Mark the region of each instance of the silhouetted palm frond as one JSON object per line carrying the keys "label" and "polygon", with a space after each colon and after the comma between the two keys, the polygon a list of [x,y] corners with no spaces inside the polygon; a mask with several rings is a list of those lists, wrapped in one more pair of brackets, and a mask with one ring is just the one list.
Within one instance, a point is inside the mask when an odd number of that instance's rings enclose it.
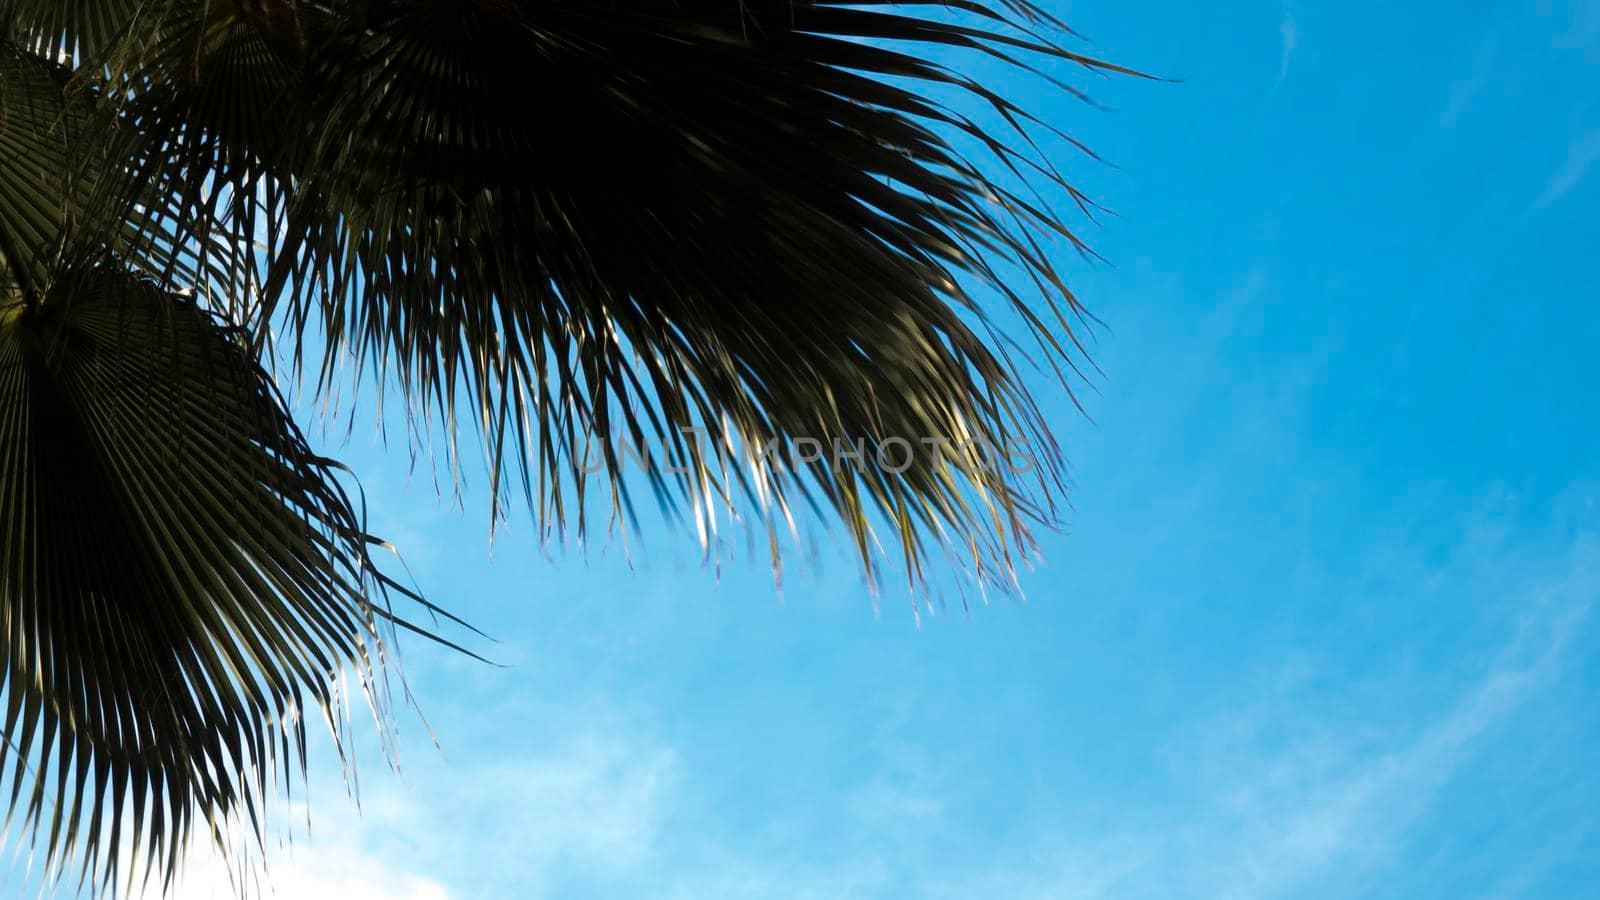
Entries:
{"label": "silhouetted palm frond", "polygon": [[60,280],[36,306],[8,308],[0,328],[0,633],[6,648],[3,772],[9,779],[12,812],[47,841],[44,857],[53,862],[76,850],[97,888],[112,883],[129,838],[135,862],[169,878],[193,829],[205,835],[242,811],[257,826],[257,805],[270,783],[304,762],[304,715],[322,715],[338,734],[336,680],[346,664],[372,678],[384,610],[365,535],[328,462],[312,453],[239,335],[187,301],[112,269],[94,269]]}
{"label": "silhouetted palm frond", "polygon": [[[1014,551],[1031,549],[1030,526],[1053,520],[1061,457],[979,297],[991,295],[1028,336],[1035,362],[1065,371],[1082,312],[1046,248],[1084,246],[1028,185],[1045,184],[1066,204],[1087,205],[1032,143],[1039,123],[1000,94],[927,57],[967,53],[1005,60],[1021,76],[1052,57],[1090,71],[1125,70],[1069,51],[1030,30],[1054,25],[1031,3],[939,5],[950,15],[928,16],[920,3],[751,2],[392,2],[281,3],[218,23],[179,13],[120,68],[131,81],[158,85],[122,107],[147,161],[188,160],[191,185],[255,202],[232,220],[241,237],[269,235],[265,315],[287,315],[301,347],[308,328],[328,338],[319,366],[325,383],[346,353],[364,373],[396,378],[419,414],[476,421],[488,443],[497,504],[508,472],[548,527],[582,519],[586,441],[601,439],[606,491],[631,514],[615,439],[679,448],[687,472],[650,474],[663,504],[692,501],[704,526],[711,502],[748,499],[771,531],[795,494],[818,495],[848,526],[871,571],[873,512],[890,522],[909,576],[919,577],[927,536],[946,535],[981,578],[1010,583]],[[919,447],[919,463],[905,470],[813,463],[788,472],[741,452],[728,461],[709,447],[763,445],[773,438],[875,445],[900,437]],[[926,448],[939,441],[1000,448],[1020,446],[1026,475],[958,453],[960,466],[941,465]],[[959,107],[962,94],[1010,126],[993,135]],[[703,428],[704,441],[682,441],[686,428]]]}
{"label": "silhouetted palm frond", "polygon": [[[264,762],[283,760],[305,701],[328,708],[330,674],[346,663],[369,667],[378,623],[365,536],[325,462],[310,453],[264,373],[281,357],[328,392],[342,369],[368,385],[398,384],[419,436],[467,423],[482,435],[497,516],[508,495],[523,494],[544,533],[572,526],[583,536],[595,493],[614,519],[633,518],[628,447],[664,509],[689,507],[705,541],[725,510],[766,533],[776,569],[782,528],[802,501],[843,522],[874,579],[888,550],[916,586],[936,546],[984,583],[1008,587],[1062,498],[1062,457],[1019,367],[1046,368],[1071,393],[1084,313],[1057,263],[1063,252],[1090,252],[1057,210],[1093,211],[1041,147],[1084,148],[964,69],[975,60],[1077,95],[1062,74],[1136,73],[1067,49],[1065,26],[1028,0],[614,0],[0,0],[0,432],[8,717],[5,734],[38,769],[11,805],[48,835],[53,859],[79,848],[98,882],[114,876],[116,834],[78,823],[125,820],[157,872],[170,876],[188,828],[254,809]],[[116,802],[146,794],[164,799],[133,821]],[[798,460],[785,449],[812,440],[817,454]]]}
{"label": "silhouetted palm frond", "polygon": [[[340,741],[340,679],[352,670],[382,708],[384,635],[397,623],[386,597],[420,598],[380,574],[369,555],[370,539],[336,476],[338,464],[313,454],[258,359],[246,332],[155,280],[198,277],[180,248],[204,237],[162,232],[159,210],[108,158],[83,103],[69,96],[65,67],[0,43],[0,634],[5,662],[0,674],[0,788],[7,810],[5,834],[31,834],[50,879],[66,877],[100,895],[128,886],[138,871],[167,884],[194,837],[218,841],[228,855],[262,833],[261,802],[305,765],[305,718],[323,717]],[[118,183],[124,220],[90,208],[107,182]]]}

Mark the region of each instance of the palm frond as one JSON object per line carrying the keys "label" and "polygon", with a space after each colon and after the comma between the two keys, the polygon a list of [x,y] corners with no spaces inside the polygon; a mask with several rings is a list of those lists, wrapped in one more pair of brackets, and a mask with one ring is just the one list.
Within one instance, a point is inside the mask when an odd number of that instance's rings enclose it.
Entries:
{"label": "palm frond", "polygon": [[0,25],[8,26],[12,32],[9,37],[19,40],[40,56],[58,62],[93,60],[126,37],[128,27],[145,0],[0,0]]}
{"label": "palm frond", "polygon": [[[1130,71],[1065,49],[1040,33],[1061,26],[1031,3],[673,2],[329,2],[277,1],[276,17],[237,15],[226,27],[274,49],[272,73],[222,66],[229,93],[207,87],[203,58],[192,81],[163,77],[126,107],[133,123],[184,122],[134,130],[153,147],[143,157],[244,160],[271,178],[225,186],[227,164],[207,168],[206,189],[233,197],[271,197],[234,217],[241,234],[272,233],[266,302],[293,324],[297,365],[308,333],[327,337],[317,368],[326,389],[340,359],[354,357],[357,370],[398,380],[421,419],[474,420],[486,439],[496,504],[517,484],[548,529],[583,517],[588,437],[601,439],[603,484],[620,512],[632,514],[615,438],[677,447],[688,472],[649,471],[653,491],[669,509],[688,501],[703,521],[714,500],[761,509],[770,535],[792,500],[817,499],[847,524],[871,573],[874,515],[889,521],[910,577],[919,577],[929,536],[1004,585],[1037,524],[1052,522],[1061,489],[1060,453],[1016,369],[1025,357],[1055,370],[1069,394],[1083,314],[1048,248],[1088,249],[1033,188],[1043,185],[1072,207],[1090,206],[1033,143],[1050,126],[939,61],[964,53],[1000,59],[1024,76],[1051,60],[1093,71]],[[1022,449],[1024,476],[964,451],[944,461],[928,451],[904,472],[814,463],[784,472],[747,453],[730,460],[708,448],[802,438],[879,446],[894,439]],[[998,309],[1019,322],[1032,349],[1025,352],[993,327]],[[241,102],[247,82],[289,99],[274,106]],[[1006,125],[995,134],[963,110],[976,103]],[[170,70],[185,54],[153,52],[145,71]],[[701,428],[705,441],[684,442],[686,428]]]}
{"label": "palm frond", "polygon": [[228,277],[249,250],[236,246],[226,228],[212,228],[205,216],[216,218],[216,210],[189,211],[186,185],[195,170],[140,168],[122,152],[125,141],[105,128],[94,111],[95,99],[76,90],[73,71],[66,65],[42,58],[20,45],[0,40],[0,258],[9,278],[22,291],[49,284],[50,272],[64,260],[93,256],[109,248],[134,269],[190,291],[201,291],[226,303],[239,292]]}
{"label": "palm frond", "polygon": [[387,582],[372,566],[365,534],[328,461],[312,453],[240,335],[193,304],[110,267],[96,267],[59,279],[41,304],[7,310],[0,328],[0,634],[7,660],[0,678],[8,752],[0,755],[0,784],[14,823],[33,833],[58,876],[63,860],[80,860],[78,878],[98,894],[118,888],[120,866],[171,879],[192,836],[214,839],[231,852],[230,822],[259,836],[261,802],[305,761],[305,717],[321,713],[337,739],[342,729],[337,681],[346,665],[378,688]]}
{"label": "palm frond", "polygon": [[166,887],[194,839],[214,841],[229,859],[245,858],[262,836],[265,800],[305,765],[305,718],[321,714],[342,748],[341,677],[353,670],[380,712],[385,703],[385,635],[397,626],[432,636],[391,611],[391,593],[440,612],[374,568],[369,536],[337,478],[338,464],[315,454],[297,429],[245,331],[202,306],[206,290],[179,296],[163,282],[197,283],[210,236],[174,214],[173,177],[139,183],[91,112],[94,96],[74,95],[70,67],[0,40],[0,634],[5,660],[0,673],[0,801],[6,809],[5,834],[28,835],[53,880],[71,876],[100,897],[131,887],[140,871]]}
{"label": "palm frond", "polygon": [[[886,521],[908,579],[919,584],[933,545],[1004,588],[1063,492],[1061,453],[1019,367],[1048,366],[1071,394],[1085,314],[1057,265],[1058,250],[1089,250],[1052,206],[1092,211],[1035,139],[1082,146],[955,66],[979,58],[1075,92],[1051,68],[1138,74],[1071,51],[1050,37],[1066,28],[1028,0],[616,0],[0,0],[0,637],[6,648],[0,789],[55,871],[78,859],[80,883],[111,890],[143,871],[169,881],[193,834],[228,843],[232,821],[260,839],[262,801],[304,758],[304,715],[318,708],[340,736],[334,677],[347,665],[380,686],[384,626],[412,627],[382,602],[397,586],[374,569],[364,528],[326,461],[310,450],[267,376],[272,326],[287,323],[290,359],[329,391],[343,361],[376,383],[396,379],[419,426],[473,424],[483,434],[495,508],[520,491],[545,529],[589,530],[586,498],[598,493],[614,518],[633,518],[628,446],[657,448],[643,460],[649,489],[669,512],[687,506],[706,538],[724,506],[766,530],[777,569],[781,527],[803,501],[844,522],[871,577],[883,566],[875,526]],[[822,453],[797,462],[767,452],[811,439]]]}
{"label": "palm frond", "polygon": [[87,119],[81,108],[67,102],[63,92],[68,74],[64,68],[0,41],[0,256],[9,277],[22,291],[42,282],[62,249],[61,240],[73,215],[81,206],[82,192],[73,174]]}

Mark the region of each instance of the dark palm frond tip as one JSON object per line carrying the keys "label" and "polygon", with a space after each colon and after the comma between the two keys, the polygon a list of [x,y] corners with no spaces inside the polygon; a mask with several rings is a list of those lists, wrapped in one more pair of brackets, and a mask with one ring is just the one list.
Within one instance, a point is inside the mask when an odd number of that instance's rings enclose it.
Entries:
{"label": "dark palm frond tip", "polygon": [[[934,57],[976,52],[1031,72],[1052,57],[1097,71],[1128,71],[1065,49],[1036,33],[1055,24],[1032,3],[937,5],[954,17],[924,15],[916,3],[506,2],[488,3],[393,2],[366,6],[357,28],[334,25],[306,52],[296,80],[306,101],[291,139],[252,148],[254,158],[285,160],[302,179],[272,225],[279,241],[265,292],[298,333],[329,336],[319,369],[325,388],[338,360],[354,357],[357,370],[395,377],[421,415],[474,420],[485,435],[495,499],[520,487],[544,530],[585,525],[584,447],[590,434],[671,447],[684,427],[704,428],[706,441],[684,447],[686,474],[653,469],[649,488],[669,510],[688,502],[704,536],[716,505],[753,507],[774,548],[790,503],[815,502],[845,523],[871,576],[879,564],[871,522],[888,520],[909,579],[920,579],[929,539],[969,561],[979,579],[1010,586],[1016,558],[1032,552],[1031,527],[1052,522],[1062,483],[1059,451],[1017,370],[1025,355],[1051,368],[1070,394],[1085,314],[1052,260],[1049,245],[1089,250],[1033,187],[1087,212],[1094,208],[1034,143],[1046,123]],[[814,467],[783,473],[745,456],[729,469],[706,446],[762,444],[771,437],[948,439],[1030,447],[1030,474],[922,465],[902,474]],[[607,446],[599,486],[625,521],[634,515],[621,454]],[[1007,344],[972,286],[989,289],[1032,346]],[[960,110],[951,93],[974,98],[998,124],[991,129]],[[219,128],[207,139],[237,148]]]}
{"label": "dark palm frond tip", "polygon": [[44,299],[0,314],[0,607],[6,666],[0,676],[6,748],[0,759],[8,832],[28,833],[50,876],[100,897],[137,887],[136,871],[166,888],[194,840],[218,842],[233,860],[261,839],[263,802],[305,768],[305,717],[323,717],[339,745],[344,726],[340,674],[352,666],[372,701],[383,708],[386,635],[394,621],[384,596],[393,585],[374,567],[363,526],[325,461],[310,450],[239,334],[200,308],[112,267],[96,267],[59,280]]}

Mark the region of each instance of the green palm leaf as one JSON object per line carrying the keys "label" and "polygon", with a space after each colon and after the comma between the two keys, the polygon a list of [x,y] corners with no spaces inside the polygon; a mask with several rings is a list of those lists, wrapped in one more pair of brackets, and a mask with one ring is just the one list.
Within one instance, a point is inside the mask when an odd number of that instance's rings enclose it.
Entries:
{"label": "green palm leaf", "polygon": [[97,254],[108,246],[136,270],[190,290],[200,289],[226,306],[240,290],[229,279],[247,253],[227,240],[226,228],[212,228],[207,219],[216,220],[216,210],[190,211],[195,205],[186,184],[193,170],[169,169],[151,172],[120,156],[124,141],[98,124],[92,97],[81,93],[68,66],[42,58],[16,44],[0,41],[0,259],[7,278],[21,289],[42,289],[60,261]]}
{"label": "green palm leaf", "polygon": [[134,862],[170,879],[193,831],[223,841],[228,819],[243,815],[259,829],[257,806],[270,783],[304,761],[304,716],[319,710],[338,736],[336,677],[351,664],[369,681],[380,663],[378,590],[387,586],[371,565],[366,537],[327,462],[310,451],[241,336],[192,304],[109,268],[94,268],[58,282],[41,304],[7,310],[0,332],[0,635],[6,648],[4,731],[11,751],[0,758],[0,786],[9,778],[9,808],[45,840],[46,859],[55,862],[77,853],[97,890],[113,885],[129,839]]}
{"label": "green palm leaf", "polygon": [[[684,428],[703,428],[707,440],[678,447],[688,472],[650,471],[652,489],[669,509],[688,499],[705,526],[707,498],[757,507],[771,535],[793,499],[819,500],[848,526],[871,573],[874,515],[891,523],[910,578],[919,578],[930,536],[975,565],[979,577],[1009,584],[1015,553],[1032,549],[1031,527],[1052,521],[1061,486],[1060,454],[1017,372],[1018,356],[970,291],[983,284],[1022,323],[1038,363],[1068,372],[1081,311],[1045,246],[1085,247],[1029,186],[1039,182],[1076,207],[1088,203],[1034,147],[1031,116],[926,54],[983,53],[1027,70],[1050,57],[1093,70],[1127,70],[1072,53],[1030,31],[1055,25],[1028,2],[954,4],[952,16],[929,16],[920,3],[664,2],[343,2],[305,4],[282,0],[212,21],[174,11],[161,33],[187,38],[147,42],[133,81],[158,85],[122,107],[148,161],[210,159],[189,182],[230,198],[263,198],[233,218],[240,237],[270,234],[265,314],[288,315],[300,355],[307,334],[326,336],[322,384],[347,352],[380,381],[395,376],[421,419],[474,420],[487,441],[496,502],[517,483],[547,528],[583,520],[587,437],[681,446]],[[928,455],[906,472],[816,464],[785,472],[749,457],[726,461],[708,447],[802,437],[875,445],[895,438],[1023,448],[1023,477],[966,452],[948,466]],[[603,486],[620,511],[633,514],[620,453],[606,444]],[[994,111],[1010,133],[994,135],[941,99],[963,94]],[[219,49],[253,41],[262,49],[251,68]],[[255,93],[287,99],[267,104],[230,100]]]}
{"label": "green palm leaf", "polygon": [[[880,525],[914,585],[936,546],[984,582],[1007,586],[1062,496],[1062,457],[1018,367],[1049,367],[1070,395],[1084,313],[1054,261],[1059,249],[1089,251],[1051,206],[1092,211],[1035,140],[1077,143],[952,66],[958,58],[996,60],[1027,77],[1052,61],[1090,72],[1132,72],[1070,51],[1045,36],[1064,27],[1026,0],[743,0],[0,0],[0,586],[11,812],[44,841],[52,865],[76,855],[86,884],[114,886],[131,841],[134,866],[169,880],[192,833],[225,840],[225,822],[243,819],[259,837],[259,807],[280,768],[303,763],[303,711],[319,707],[338,731],[332,676],[346,665],[376,678],[382,624],[411,626],[371,599],[396,586],[373,569],[366,535],[327,462],[311,453],[271,385],[273,326],[287,324],[288,358],[327,391],[342,360],[376,384],[398,381],[419,434],[469,421],[484,437],[495,507],[521,492],[544,528],[588,530],[589,495],[632,521],[627,444],[670,449],[647,460],[647,486],[667,511],[689,507],[704,537],[726,507],[767,533],[777,569],[781,527],[803,501],[842,521],[876,579]],[[761,451],[808,437],[825,443],[827,455],[793,467]],[[899,438],[919,452],[906,468],[866,462]]]}
{"label": "green palm leaf", "polygon": [[80,107],[67,103],[63,94],[68,75],[64,68],[0,42],[0,261],[19,291],[42,284],[55,257],[65,249],[60,244],[82,193],[73,174],[87,120]]}
{"label": "green palm leaf", "polygon": [[420,631],[392,614],[385,599],[393,591],[437,611],[375,570],[368,537],[336,477],[337,464],[310,451],[243,331],[156,281],[196,279],[194,245],[207,246],[205,233],[176,231],[164,180],[137,185],[114,159],[83,98],[73,99],[67,67],[0,42],[0,634],[6,662],[0,672],[0,800],[7,810],[5,831],[31,834],[53,878],[76,862],[78,884],[100,894],[131,886],[137,871],[168,885],[193,838],[215,841],[227,856],[249,853],[239,834],[260,841],[265,796],[305,765],[305,717],[320,714],[341,744],[338,679],[351,668],[382,708],[384,633],[395,625]]}
{"label": "green palm leaf", "polygon": [[20,39],[35,52],[48,59],[60,61],[94,59],[126,37],[128,26],[141,6],[141,0],[0,0],[0,22],[10,27],[12,37]]}

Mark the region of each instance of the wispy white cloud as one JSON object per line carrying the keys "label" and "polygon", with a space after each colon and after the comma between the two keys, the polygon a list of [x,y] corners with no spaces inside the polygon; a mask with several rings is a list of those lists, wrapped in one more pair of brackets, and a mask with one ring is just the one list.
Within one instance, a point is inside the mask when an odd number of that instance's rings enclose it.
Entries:
{"label": "wispy white cloud", "polygon": [[[1178,895],[1260,900],[1301,896],[1311,885],[1350,884],[1355,892],[1394,864],[1401,849],[1426,826],[1440,794],[1522,709],[1556,686],[1586,626],[1600,582],[1600,545],[1588,538],[1554,549],[1542,548],[1542,568],[1526,573],[1527,556],[1507,547],[1521,536],[1491,515],[1465,522],[1454,561],[1418,567],[1377,555],[1363,578],[1417,603],[1445,596],[1486,609],[1514,611],[1500,644],[1485,646],[1479,670],[1429,706],[1433,715],[1396,715],[1388,700],[1411,689],[1406,671],[1335,688],[1333,698],[1315,660],[1292,652],[1263,681],[1217,700],[1231,712],[1195,723],[1174,746],[1178,782],[1171,807],[1125,809],[1092,827],[1063,825],[1037,830],[1028,841],[964,859],[930,850],[961,830],[959,806],[946,802],[937,777],[873,778],[844,810],[840,828],[872,834],[872,841],[843,854],[774,859],[721,851],[714,866],[666,874],[670,897],[1006,897],[1018,900],[1136,900]],[[1518,575],[1503,597],[1496,574]]]}
{"label": "wispy white cloud", "polygon": [[[961,853],[974,838],[948,771],[897,739],[892,721],[874,737],[894,763],[880,765],[843,792],[823,834],[778,827],[774,841],[728,831],[704,805],[709,776],[676,748],[590,711],[579,717],[595,724],[586,736],[502,754],[476,747],[469,762],[400,782],[369,776],[359,818],[327,790],[315,797],[314,832],[286,853],[274,853],[269,896],[299,900],[450,900],[576,896],[645,896],[699,900],[918,897],[1004,897],[1020,900],[1139,900],[1179,895],[1258,900],[1297,896],[1314,884],[1361,882],[1383,875],[1397,849],[1423,830],[1440,794],[1519,711],[1558,683],[1586,624],[1600,580],[1600,546],[1588,538],[1526,553],[1515,548],[1526,531],[1510,516],[1491,510],[1462,522],[1457,550],[1442,563],[1378,536],[1365,567],[1343,589],[1374,583],[1389,599],[1421,604],[1445,597],[1496,612],[1506,637],[1479,647],[1480,665],[1436,702],[1402,716],[1371,699],[1405,693],[1409,674],[1384,667],[1360,684],[1328,681],[1313,654],[1288,650],[1259,677],[1244,677],[1214,699],[1221,713],[1196,719],[1174,733],[1171,795],[1157,804],[1119,801],[1115,812],[1007,825],[1007,838]],[[201,859],[175,900],[214,900],[234,896],[221,868]],[[1571,495],[1571,520],[1592,522],[1593,490]],[[492,720],[518,714],[509,706],[476,711]]]}
{"label": "wispy white cloud", "polygon": [[[1588,600],[1597,585],[1588,565],[1556,587],[1559,601],[1533,600],[1549,607],[1529,614],[1487,673],[1457,695],[1445,714],[1408,735],[1357,720],[1314,733],[1271,754],[1253,755],[1243,747],[1228,747],[1229,765],[1244,770],[1243,778],[1217,785],[1214,813],[1192,838],[1198,858],[1210,861],[1197,876],[1212,883],[1215,895],[1250,900],[1294,895],[1297,888],[1329,874],[1348,879],[1382,863],[1429,808],[1437,793],[1473,755],[1476,742],[1554,680],[1569,643],[1587,618]],[[1293,714],[1281,709],[1274,713],[1278,728]]]}
{"label": "wispy white cloud", "polygon": [[1537,206],[1543,208],[1555,203],[1576,188],[1586,175],[1589,169],[1600,157],[1600,127],[1589,130],[1568,145],[1566,158],[1563,164],[1550,179],[1546,187],[1537,200]]}
{"label": "wispy white cloud", "polygon": [[1592,51],[1600,47],[1600,0],[1572,0],[1569,7],[1569,18],[1567,27],[1555,39],[1554,46],[1561,49],[1576,49]]}
{"label": "wispy white cloud", "polygon": [[1468,75],[1452,85],[1447,105],[1440,117],[1441,127],[1452,128],[1488,83],[1497,53],[1497,43],[1492,37],[1475,52]]}
{"label": "wispy white cloud", "polygon": [[465,827],[494,818],[505,822],[497,850],[519,877],[535,880],[542,869],[556,863],[612,872],[630,869],[648,860],[660,837],[662,820],[680,771],[676,752],[662,746],[609,738],[591,738],[562,749],[556,756],[507,761],[474,770],[474,790],[435,799],[465,804],[459,824]]}
{"label": "wispy white cloud", "polygon": [[[462,895],[453,893],[440,883],[409,870],[405,862],[390,855],[370,852],[356,836],[362,833],[362,822],[347,817],[335,827],[309,841],[302,841],[278,854],[258,886],[260,898],[290,900],[458,900]],[[214,856],[201,852],[192,857],[182,880],[166,900],[236,900],[241,893],[229,879],[228,869]]]}
{"label": "wispy white cloud", "polygon": [[1286,5],[1279,26],[1281,45],[1280,81],[1286,79],[1289,71],[1291,59],[1299,44],[1299,28],[1291,7]]}
{"label": "wispy white cloud", "polygon": [[[515,756],[449,773],[453,777],[399,781],[388,774],[365,779],[360,810],[342,799],[338,779],[320,779],[310,834],[304,833],[305,806],[288,810],[285,821],[302,823],[287,845],[271,852],[261,897],[288,900],[463,900],[485,896],[531,898],[550,896],[559,878],[624,876],[652,858],[678,766],[676,754],[653,743],[614,736],[592,736],[565,743],[550,753]],[[227,867],[203,847],[195,851],[173,900],[233,900],[238,894]]]}

